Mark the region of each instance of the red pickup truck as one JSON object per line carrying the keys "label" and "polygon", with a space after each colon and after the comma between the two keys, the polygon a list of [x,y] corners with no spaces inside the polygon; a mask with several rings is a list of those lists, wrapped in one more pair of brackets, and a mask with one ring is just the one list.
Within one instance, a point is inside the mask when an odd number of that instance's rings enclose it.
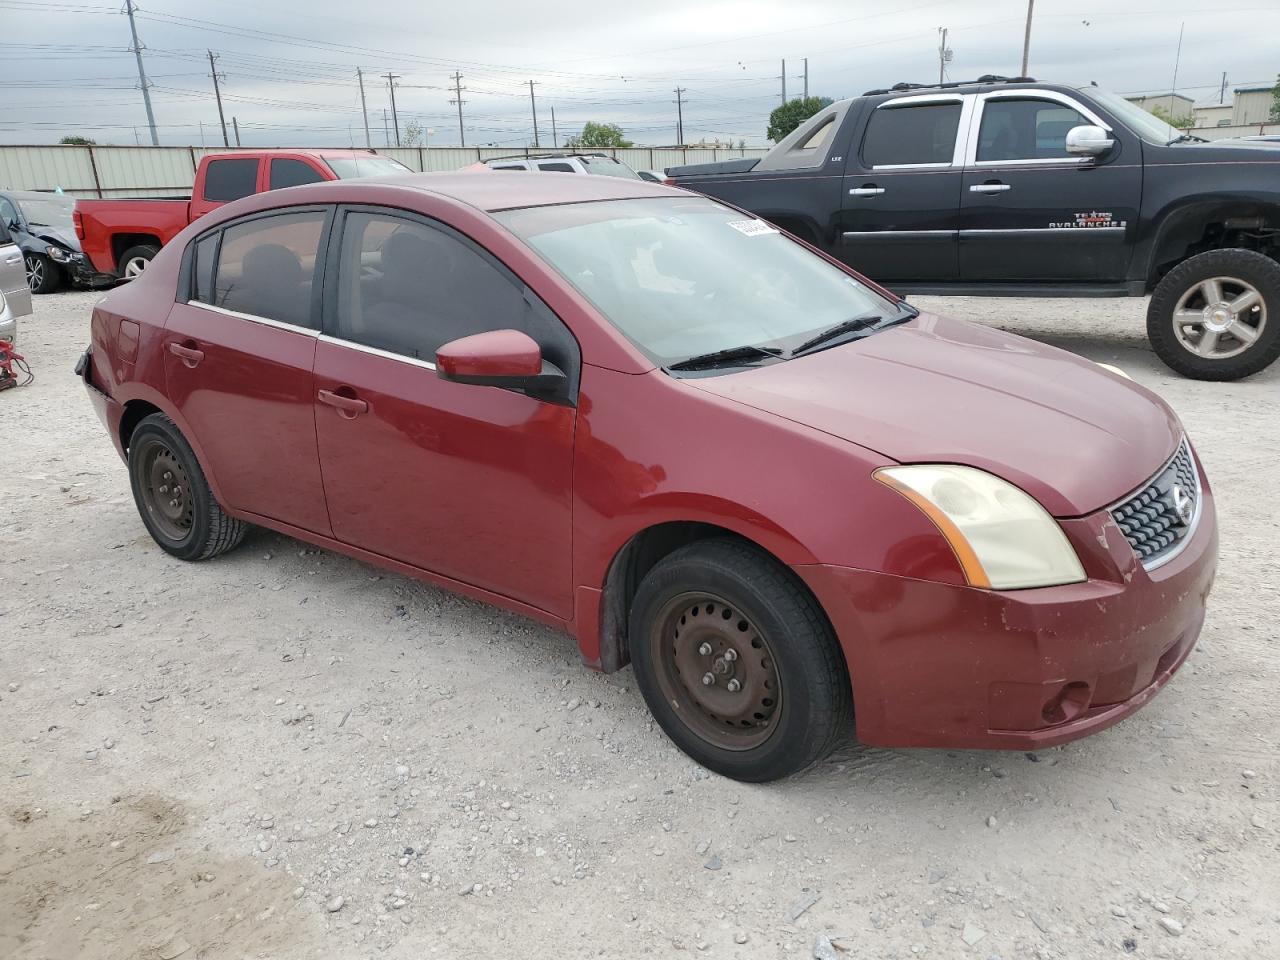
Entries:
{"label": "red pickup truck", "polygon": [[322,181],[403,173],[410,169],[397,161],[365,150],[318,149],[245,151],[205,155],[198,164],[191,198],[76,200],[73,221],[83,251],[100,274],[129,278],[139,275],[164,244],[198,217],[230,201],[274,189]]}

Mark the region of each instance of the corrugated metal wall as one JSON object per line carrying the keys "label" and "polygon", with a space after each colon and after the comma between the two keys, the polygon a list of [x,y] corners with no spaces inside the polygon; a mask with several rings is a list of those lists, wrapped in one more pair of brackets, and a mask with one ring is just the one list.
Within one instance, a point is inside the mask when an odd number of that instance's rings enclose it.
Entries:
{"label": "corrugated metal wall", "polygon": [[[58,146],[0,146],[0,188],[35,190],[61,190],[69,195],[91,197],[158,197],[190,194],[198,159],[208,153],[229,152],[224,148],[176,147]],[[381,149],[377,153],[395,158],[416,171],[439,172],[455,170],[483,159],[547,151],[532,151],[495,148],[409,147]],[[749,156],[762,156],[768,151],[759,148],[735,149],[689,148],[685,149],[633,148],[606,151],[636,169],[664,170],[669,167]]]}

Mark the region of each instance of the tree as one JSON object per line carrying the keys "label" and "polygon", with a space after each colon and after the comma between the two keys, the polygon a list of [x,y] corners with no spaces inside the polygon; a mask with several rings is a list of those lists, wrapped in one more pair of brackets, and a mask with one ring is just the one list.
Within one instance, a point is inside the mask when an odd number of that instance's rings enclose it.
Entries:
{"label": "tree", "polygon": [[773,110],[769,118],[769,123],[766,136],[774,142],[780,141],[808,119],[833,102],[830,97],[796,98]]}
{"label": "tree", "polygon": [[1272,92],[1272,102],[1270,112],[1269,121],[1273,123],[1280,123],[1280,76],[1278,76],[1276,84]]}
{"label": "tree", "polygon": [[1195,121],[1193,115],[1179,116],[1175,116],[1169,111],[1159,105],[1155,105],[1149,108],[1149,112],[1161,120],[1176,128],[1183,129],[1189,128],[1193,126]]}
{"label": "tree", "polygon": [[417,120],[409,120],[406,124],[400,140],[402,146],[407,147],[415,147],[421,145],[423,140],[424,128]]}
{"label": "tree", "polygon": [[584,126],[581,134],[570,138],[565,145],[571,149],[600,148],[629,148],[633,145],[631,141],[625,139],[622,128],[616,124],[600,123],[589,121]]}
{"label": "tree", "polygon": [[69,135],[64,137],[58,142],[63,145],[76,145],[89,146],[96,145],[96,141],[92,139],[77,135]]}

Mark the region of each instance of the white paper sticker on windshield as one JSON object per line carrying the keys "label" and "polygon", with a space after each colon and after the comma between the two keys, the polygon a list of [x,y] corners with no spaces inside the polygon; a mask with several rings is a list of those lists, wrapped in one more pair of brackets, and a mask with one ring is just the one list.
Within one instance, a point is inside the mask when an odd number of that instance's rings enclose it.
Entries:
{"label": "white paper sticker on windshield", "polygon": [[778,233],[779,231],[763,221],[754,219],[731,221],[726,224],[746,236],[751,237]]}

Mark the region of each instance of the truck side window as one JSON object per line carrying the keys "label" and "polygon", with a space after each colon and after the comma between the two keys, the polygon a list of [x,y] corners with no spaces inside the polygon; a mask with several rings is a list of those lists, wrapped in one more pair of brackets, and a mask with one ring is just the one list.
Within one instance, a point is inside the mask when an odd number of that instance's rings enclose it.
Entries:
{"label": "truck side window", "polygon": [[225,202],[235,200],[255,193],[258,165],[257,158],[236,158],[230,159],[211,160],[206,166],[203,198],[208,201]]}
{"label": "truck side window", "polygon": [[952,160],[961,111],[961,103],[957,101],[897,107],[881,107],[872,112],[863,141],[862,158],[867,167],[912,164],[948,164]]}
{"label": "truck side window", "polygon": [[998,161],[1066,158],[1070,156],[1065,149],[1066,134],[1072,127],[1092,123],[1075,110],[1056,101],[1037,99],[1001,99],[986,101],[983,111],[976,154],[976,161]]}
{"label": "truck side window", "polygon": [[312,167],[303,161],[291,158],[277,158],[270,161],[269,186],[270,190],[324,181],[324,177]]}

